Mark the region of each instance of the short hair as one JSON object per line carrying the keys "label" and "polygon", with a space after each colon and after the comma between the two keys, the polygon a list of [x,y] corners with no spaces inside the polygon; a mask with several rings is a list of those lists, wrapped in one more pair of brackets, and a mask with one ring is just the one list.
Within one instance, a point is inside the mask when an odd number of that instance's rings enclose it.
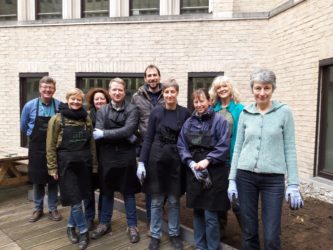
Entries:
{"label": "short hair", "polygon": [[152,64],[151,64],[147,66],[144,72],[144,77],[148,76],[146,74],[146,73],[148,69],[155,68],[157,71],[159,76],[161,77],[160,71],[158,67],[156,65]]}
{"label": "short hair", "polygon": [[125,91],[126,89],[126,84],[124,80],[120,78],[116,77],[118,78],[115,78],[111,79],[109,85],[109,90],[111,88],[111,84],[114,82],[118,83],[122,85],[123,85]]}
{"label": "short hair", "polygon": [[194,90],[192,94],[192,101],[193,101],[197,98],[198,98],[203,95],[204,96],[205,96],[207,100],[210,100],[210,97],[208,92],[207,89],[201,88]]}
{"label": "short hair", "polygon": [[52,77],[48,76],[45,76],[41,78],[39,82],[39,87],[40,87],[42,83],[50,84],[54,84],[52,85],[56,86],[56,82]]}
{"label": "short hair", "polygon": [[170,78],[168,79],[164,81],[163,80],[162,88],[163,92],[166,88],[173,87],[175,88],[178,93],[179,91],[179,85],[174,78]]}
{"label": "short hair", "polygon": [[87,109],[92,109],[90,108],[95,107],[94,104],[94,97],[96,93],[101,93],[105,96],[107,103],[109,103],[111,99],[110,95],[109,95],[108,91],[102,88],[91,88],[86,95],[87,107]]}
{"label": "short hair", "polygon": [[82,90],[77,88],[74,88],[66,92],[66,96],[65,97],[67,101],[68,101],[71,96],[80,96],[82,98],[82,102],[84,99],[84,94]]}
{"label": "short hair", "polygon": [[219,76],[215,77],[212,83],[211,87],[209,91],[210,96],[213,103],[214,104],[218,103],[219,97],[217,93],[217,89],[223,84],[225,84],[230,87],[231,91],[231,99],[233,99],[235,103],[239,103],[241,101],[240,99],[240,95],[238,90],[234,84],[232,84],[232,82],[230,78],[226,76]]}
{"label": "short hair", "polygon": [[251,74],[250,79],[250,86],[252,90],[253,88],[254,82],[263,83],[267,83],[272,84],[273,90],[277,89],[276,88],[276,76],[274,72],[270,70],[264,68],[261,68],[257,69]]}

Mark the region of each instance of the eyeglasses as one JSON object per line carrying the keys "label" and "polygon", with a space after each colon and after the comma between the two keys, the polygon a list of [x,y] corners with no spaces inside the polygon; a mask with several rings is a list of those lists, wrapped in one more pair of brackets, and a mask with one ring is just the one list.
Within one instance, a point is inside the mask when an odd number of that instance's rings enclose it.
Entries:
{"label": "eyeglasses", "polygon": [[53,86],[42,86],[44,85],[40,86],[42,89],[50,90],[54,90],[56,88]]}

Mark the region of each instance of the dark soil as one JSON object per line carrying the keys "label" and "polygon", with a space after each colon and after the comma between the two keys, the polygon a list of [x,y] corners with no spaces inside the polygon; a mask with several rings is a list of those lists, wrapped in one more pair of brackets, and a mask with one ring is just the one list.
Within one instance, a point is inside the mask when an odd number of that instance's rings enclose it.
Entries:
{"label": "dark soil", "polygon": [[[305,199],[305,205],[302,209],[295,211],[289,209],[288,204],[284,203],[283,208],[281,236],[282,249],[291,250],[297,249],[302,250],[333,249],[333,205],[314,199]],[[236,218],[231,210],[228,212],[228,223],[222,241],[227,244],[236,248],[241,249],[241,231],[238,225]],[[185,197],[182,197],[181,202],[181,224],[182,224],[193,229],[192,220],[192,209],[186,208]],[[144,196],[140,193],[137,197],[137,205],[144,208]]]}

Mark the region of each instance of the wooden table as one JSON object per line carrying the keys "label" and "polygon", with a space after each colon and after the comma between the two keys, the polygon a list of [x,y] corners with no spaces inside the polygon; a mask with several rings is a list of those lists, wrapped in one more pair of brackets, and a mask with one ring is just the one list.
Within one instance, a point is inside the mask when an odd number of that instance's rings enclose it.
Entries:
{"label": "wooden table", "polygon": [[[21,165],[23,164],[18,162],[20,161],[29,159],[28,158],[28,150],[27,148],[17,147],[6,147],[0,146],[0,186],[4,186],[15,185],[26,183],[28,179],[27,176],[18,171],[17,167],[20,163]],[[28,165],[26,164],[23,163],[24,165]]]}

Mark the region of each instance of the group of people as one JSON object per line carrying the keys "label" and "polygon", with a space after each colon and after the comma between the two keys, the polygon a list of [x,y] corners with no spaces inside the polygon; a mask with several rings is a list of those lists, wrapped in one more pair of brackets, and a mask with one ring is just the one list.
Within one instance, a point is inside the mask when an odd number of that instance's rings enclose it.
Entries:
{"label": "group of people", "polygon": [[[245,107],[240,102],[238,90],[227,76],[219,76],[215,78],[209,91],[201,88],[193,91],[192,96],[194,110],[191,114],[188,109],[178,104],[179,85],[174,78],[161,82],[160,70],[154,65],[148,65],[144,74],[145,84],[133,95],[131,103],[125,100],[126,84],[120,77],[110,80],[108,91],[100,88],[91,89],[86,96],[88,111],[83,107],[84,94],[80,89],[74,88],[66,93],[66,103],[62,103],[52,97],[56,89],[56,82],[50,77],[42,77],[39,86],[40,97],[29,101],[23,108],[21,119],[21,128],[29,137],[29,178],[33,185],[35,209],[29,221],[34,222],[43,217],[43,203],[46,183],[48,188],[49,219],[59,222],[62,218],[57,209],[58,184],[60,188],[61,205],[71,207],[67,225],[67,236],[73,244],[78,243],[79,249],[86,249],[90,238],[97,239],[110,232],[113,209],[114,191],[123,194],[130,242],[137,243],[140,239],[137,223],[135,194],[143,191],[146,195],[147,222],[150,236],[149,250],[159,249],[162,227],[164,206],[168,204],[168,232],[170,241],[174,249],[183,249],[180,233],[180,197],[185,194],[187,207],[192,208],[195,248],[202,250],[220,250],[220,237],[226,224],[227,212],[232,204],[242,231],[242,244],[244,249],[260,249],[258,231],[258,205],[260,196],[265,249],[280,249],[281,210],[284,195],[293,210],[303,206],[298,180],[293,116],[289,106],[271,99],[276,86],[275,72],[261,68],[251,74],[250,87],[256,102]],[[100,189],[98,204],[98,225],[94,230],[95,206],[95,189]],[[287,173],[287,188],[285,193],[285,173]]]}

